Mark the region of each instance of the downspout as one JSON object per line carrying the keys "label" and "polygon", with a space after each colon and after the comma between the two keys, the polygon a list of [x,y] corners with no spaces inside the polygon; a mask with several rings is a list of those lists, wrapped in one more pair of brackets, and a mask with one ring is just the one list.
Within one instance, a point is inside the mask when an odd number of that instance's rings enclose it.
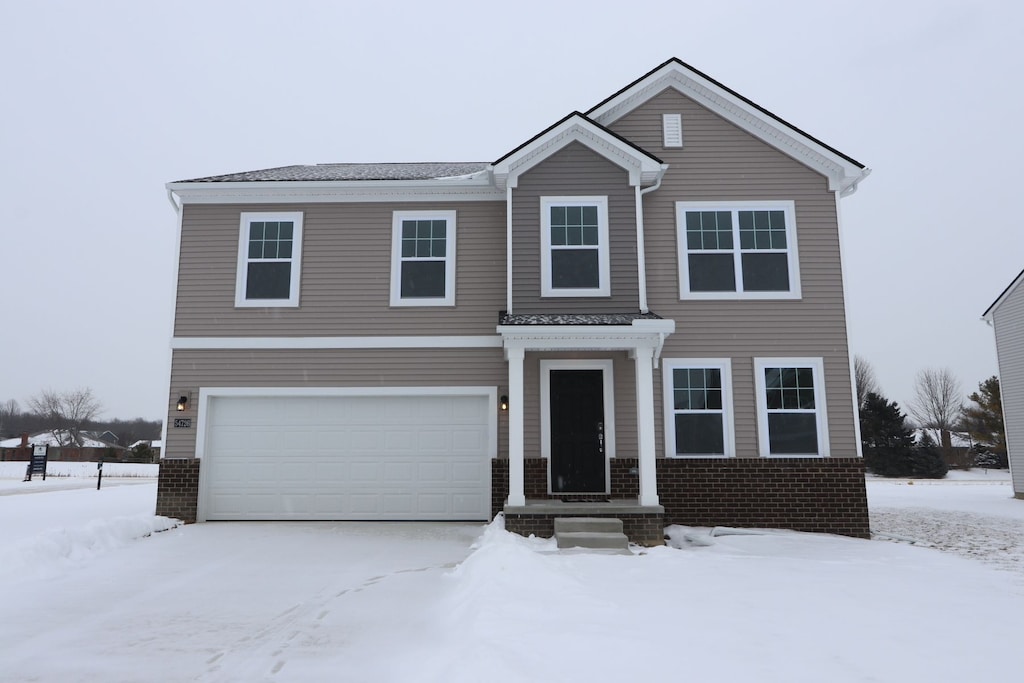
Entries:
{"label": "downspout", "polygon": [[641,313],[645,314],[649,312],[647,297],[646,274],[646,264],[644,234],[643,203],[643,196],[648,193],[657,190],[661,185],[667,165],[663,165],[654,185],[645,189],[641,190],[639,183],[635,186],[635,203],[637,238],[639,308]]}
{"label": "downspout", "polygon": [[506,216],[507,227],[506,244],[506,289],[507,293],[506,310],[507,314],[512,314],[513,310],[512,279],[512,227],[513,223],[512,202],[513,188],[510,182],[506,188],[507,197]]}

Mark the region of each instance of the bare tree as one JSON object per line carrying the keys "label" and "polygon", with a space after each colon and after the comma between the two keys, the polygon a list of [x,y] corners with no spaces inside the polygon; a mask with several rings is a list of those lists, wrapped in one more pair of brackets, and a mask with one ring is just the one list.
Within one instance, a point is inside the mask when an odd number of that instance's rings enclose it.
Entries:
{"label": "bare tree", "polygon": [[0,438],[9,433],[12,428],[12,424],[20,414],[20,410],[17,401],[13,399],[9,399],[5,401],[0,401]]}
{"label": "bare tree", "polygon": [[854,378],[856,387],[858,407],[862,408],[865,404],[869,393],[881,394],[879,385],[872,364],[860,355],[856,355],[854,359]]}
{"label": "bare tree", "polygon": [[948,368],[936,369],[929,368],[918,372],[915,382],[915,394],[909,405],[909,411],[922,427],[940,430],[942,449],[951,449],[950,433],[959,422],[963,406],[962,397],[964,393],[959,382]]}
{"label": "bare tree", "polygon": [[42,391],[28,401],[31,410],[47,420],[51,432],[62,446],[82,446],[81,432],[86,423],[94,419],[101,409],[101,404],[89,388],[80,388],[60,393],[49,389]]}

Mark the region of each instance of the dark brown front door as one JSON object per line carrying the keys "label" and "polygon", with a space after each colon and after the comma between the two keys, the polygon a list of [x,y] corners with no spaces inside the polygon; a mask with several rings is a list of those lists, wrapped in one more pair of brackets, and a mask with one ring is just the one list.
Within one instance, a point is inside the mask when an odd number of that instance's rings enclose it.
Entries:
{"label": "dark brown front door", "polygon": [[603,371],[599,369],[563,370],[551,369],[549,377],[551,460],[550,465],[551,487],[553,493],[607,493],[604,431]]}

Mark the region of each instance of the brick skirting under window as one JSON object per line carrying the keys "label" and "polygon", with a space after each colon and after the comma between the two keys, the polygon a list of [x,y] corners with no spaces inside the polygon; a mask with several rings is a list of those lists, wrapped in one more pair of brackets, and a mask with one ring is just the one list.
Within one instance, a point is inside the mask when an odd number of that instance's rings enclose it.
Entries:
{"label": "brick skirting under window", "polygon": [[179,519],[186,523],[195,523],[197,512],[200,459],[162,459],[160,463],[156,508],[157,515]]}
{"label": "brick skirting under window", "polygon": [[[800,531],[832,533],[862,538],[870,536],[863,460],[859,458],[782,458],[676,459],[657,459],[659,503],[665,508],[664,525],[725,526],[792,529]],[[637,458],[616,458],[611,461],[612,499],[636,498],[638,494]],[[571,498],[547,493],[547,461],[539,457],[524,460],[525,493],[527,500]],[[508,460],[492,459],[492,517],[503,509],[508,489]],[[544,535],[533,528],[548,530],[547,521],[530,522],[506,519],[506,527],[514,531]]]}

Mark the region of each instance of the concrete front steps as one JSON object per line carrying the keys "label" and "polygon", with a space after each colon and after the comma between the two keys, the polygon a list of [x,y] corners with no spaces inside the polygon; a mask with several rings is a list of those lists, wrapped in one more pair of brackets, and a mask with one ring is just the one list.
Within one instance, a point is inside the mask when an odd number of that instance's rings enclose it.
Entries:
{"label": "concrete front steps", "polygon": [[559,549],[570,549],[574,548],[592,550],[608,553],[632,554],[628,548],[628,538],[623,532],[623,522],[618,518],[582,517],[559,517],[554,519],[554,533]]}

